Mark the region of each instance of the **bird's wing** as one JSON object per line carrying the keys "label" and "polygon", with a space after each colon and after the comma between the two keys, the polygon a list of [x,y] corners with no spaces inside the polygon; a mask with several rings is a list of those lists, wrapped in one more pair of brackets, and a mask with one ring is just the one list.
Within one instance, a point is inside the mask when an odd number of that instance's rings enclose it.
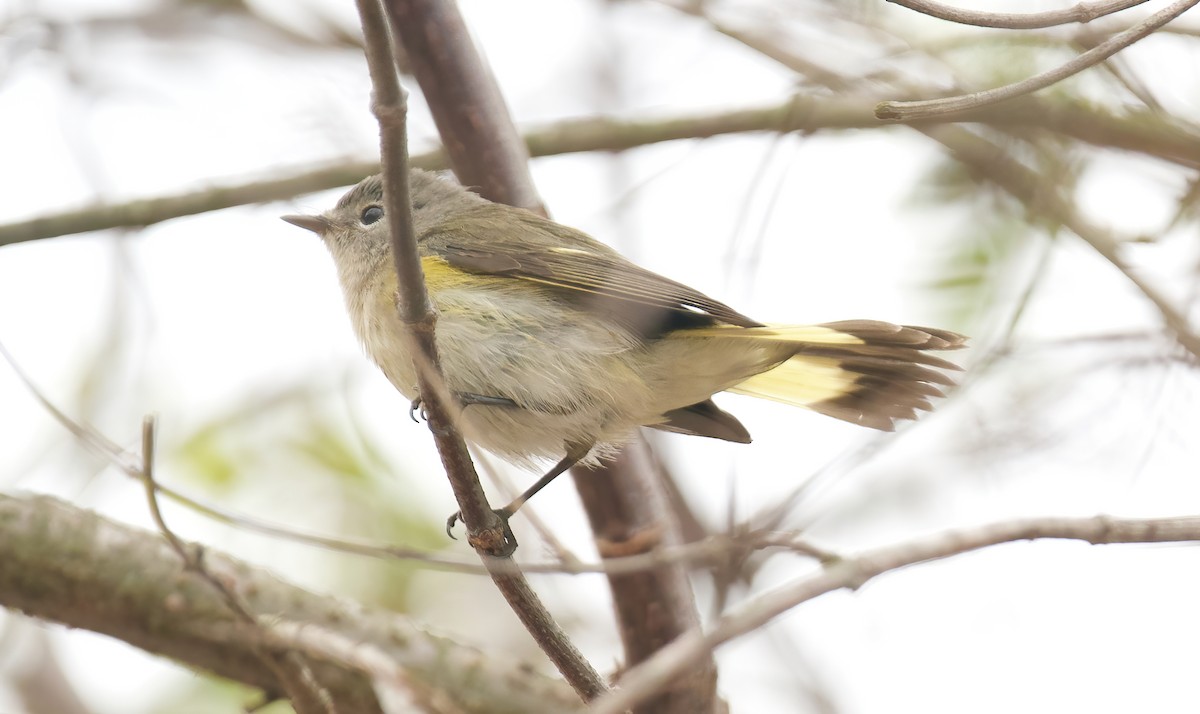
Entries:
{"label": "bird's wing", "polygon": [[456,216],[452,222],[431,227],[420,237],[427,250],[458,269],[470,272],[528,280],[566,290],[701,318],[707,321],[750,327],[762,324],[699,291],[636,265],[612,249],[582,233],[522,210],[492,205],[488,210]]}

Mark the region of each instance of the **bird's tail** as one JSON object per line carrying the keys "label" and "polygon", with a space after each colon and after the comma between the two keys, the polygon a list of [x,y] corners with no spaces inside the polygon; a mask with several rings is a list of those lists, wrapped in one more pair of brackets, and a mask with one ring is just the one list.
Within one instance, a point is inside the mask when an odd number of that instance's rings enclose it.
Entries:
{"label": "bird's tail", "polygon": [[928,352],[957,349],[965,346],[966,337],[953,332],[925,327],[902,326],[878,321],[852,320],[806,326],[718,327],[689,330],[690,334],[768,342],[792,352],[792,356],[773,368],[742,381],[728,391],[804,407],[829,416],[865,426],[890,431],[897,420],[916,418],[917,411],[931,409],[930,398],[943,396],[940,387],[954,384],[946,372],[960,369],[957,365]]}

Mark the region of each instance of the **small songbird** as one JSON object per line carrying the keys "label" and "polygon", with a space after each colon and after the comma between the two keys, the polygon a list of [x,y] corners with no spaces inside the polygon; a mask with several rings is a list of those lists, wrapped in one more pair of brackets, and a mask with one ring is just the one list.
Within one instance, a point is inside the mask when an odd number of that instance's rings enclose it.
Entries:
{"label": "small songbird", "polygon": [[[409,178],[414,227],[429,297],[438,314],[435,337],[448,390],[462,402],[460,427],[466,439],[520,465],[560,459],[539,481],[498,513],[505,521],[547,482],[577,463],[592,465],[613,454],[639,426],[748,444],[751,437],[739,420],[712,402],[714,393],[725,391],[784,402],[875,429],[892,430],[896,420],[915,418],[951,381],[945,372],[959,367],[929,352],[963,348],[966,337],[944,330],[859,319],[815,325],[765,325],[692,288],[635,265],[613,249],[579,231],[521,209],[492,202],[437,174],[413,169]],[[319,234],[334,259],[353,328],[368,354],[405,398],[419,400],[417,373],[396,305],[397,284],[379,174],[358,183],[330,211],[318,216],[285,216],[283,220]]]}

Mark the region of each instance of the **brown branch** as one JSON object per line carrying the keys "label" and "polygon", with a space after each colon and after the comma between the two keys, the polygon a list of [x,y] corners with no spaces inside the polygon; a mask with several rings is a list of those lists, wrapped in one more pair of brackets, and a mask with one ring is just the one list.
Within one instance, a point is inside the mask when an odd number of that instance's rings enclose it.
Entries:
{"label": "brown branch", "polygon": [[514,545],[506,542],[503,524],[489,505],[456,422],[452,398],[445,386],[435,341],[436,316],[428,296],[412,221],[412,209],[408,182],[407,97],[397,78],[386,18],[379,0],[358,0],[373,91],[372,109],[380,125],[382,168],[386,214],[389,218],[393,262],[398,278],[397,307],[413,346],[414,361],[418,364],[418,383],[424,410],[440,456],[468,529],[470,543],[484,555],[509,556]]}
{"label": "brown branch", "polygon": [[[478,187],[482,195],[497,201],[544,212],[528,172],[527,153],[513,125],[496,84],[469,39],[454,5],[436,0],[389,1],[394,29],[409,53],[415,75],[420,82],[455,168],[463,183]],[[645,474],[610,467],[611,480],[596,479],[594,493],[580,492],[585,501],[591,498],[613,499],[624,483],[646,478]],[[626,593],[613,591],[618,613],[655,607],[655,603],[682,598],[656,589],[639,591],[640,600],[627,599]],[[711,710],[715,688],[710,686],[703,698],[686,707],[667,710],[693,712]],[[685,589],[686,601],[692,605],[690,583],[682,576],[674,584]],[[596,523],[597,528],[624,528],[626,524]],[[512,585],[524,591],[527,587],[522,581]],[[650,636],[632,628],[628,630],[646,638]],[[626,661],[636,661],[627,648]]]}
{"label": "brown branch", "polygon": [[1200,0],[1179,0],[1129,29],[1115,35],[1058,67],[1009,85],[960,96],[916,101],[885,101],[878,104],[875,111],[877,117],[884,120],[909,122],[962,112],[1009,100],[1041,90],[1095,65],[1144,38],[1197,4]]}
{"label": "brown branch", "polygon": [[1067,8],[1031,13],[998,13],[961,9],[930,0],[885,0],[914,11],[953,23],[1000,29],[1013,29],[1020,30],[1039,29],[1074,23],[1085,23],[1143,4],[1147,0],[1107,0],[1103,2],[1084,2]]}
{"label": "brown branch", "polygon": [[[529,176],[527,151],[515,127],[496,83],[471,42],[455,4],[443,0],[387,0],[393,30],[408,53],[411,67],[421,86],[459,180],[495,201],[546,213]],[[697,617],[690,583],[681,569],[668,569],[656,576],[645,575],[641,580],[642,588],[612,590],[618,618],[629,618],[621,622],[627,664],[635,663],[662,643],[682,633]],[[661,529],[670,518],[663,507],[653,514],[646,509],[662,500],[643,502],[640,519],[626,520],[630,512],[600,508],[595,504],[619,502],[622,490],[646,490],[651,477],[648,471],[629,468],[630,461],[619,461],[605,468],[607,478],[591,478],[580,492],[597,533],[641,531],[651,523]],[[672,697],[674,703],[666,700],[654,711],[690,713],[713,711],[715,699],[715,664],[710,664],[709,670],[688,693]],[[639,626],[648,620],[640,614],[659,610],[668,602],[692,611],[657,618],[653,632]],[[521,601],[531,594],[523,581],[510,583],[511,593],[497,580],[518,613],[522,613]],[[537,618],[522,616],[528,628],[535,632]]]}
{"label": "brown branch", "polygon": [[[751,132],[810,132],[876,128],[887,124],[874,116],[875,97],[825,97],[808,95],[757,108],[652,119],[576,118],[529,131],[524,138],[532,156],[550,156],[580,152],[627,150],[662,142],[705,138]],[[297,195],[349,185],[380,170],[378,162],[350,162],[314,169],[298,169],[284,178],[242,183],[168,196],[73,210],[0,226],[0,246],[91,231],[145,226],[175,218],[248,204],[291,199]],[[1152,111],[1123,109],[1120,114],[1077,101],[1056,98],[1047,100],[1027,98],[997,106],[983,107],[954,118],[958,121],[987,123],[995,126],[1040,128],[1055,131],[1093,145],[1143,153],[1190,168],[1200,167],[1200,139],[1194,126]],[[411,157],[410,165],[428,169],[445,168],[445,153],[439,149]]]}
{"label": "brown branch", "polygon": [[1008,542],[1041,539],[1070,539],[1096,544],[1192,542],[1200,540],[1200,516],[1158,519],[1121,519],[1100,516],[1092,518],[1047,518],[1020,520],[947,531],[936,535],[878,548],[828,563],[818,572],[762,594],[737,611],[721,617],[707,633],[694,631],[670,644],[641,666],[625,673],[620,680],[620,687],[594,705],[590,714],[616,714],[651,696],[721,644],[757,629],[796,606],[826,593],[841,589],[856,589],[877,576],[912,565],[941,559]]}
{"label": "brown branch", "polygon": [[513,123],[508,108],[490,71],[476,50],[456,4],[442,0],[384,0],[393,32],[407,53],[413,73],[431,110],[451,164],[462,183],[478,189],[482,195],[494,201],[528,209],[544,215],[545,210],[528,174],[528,154]]}
{"label": "brown branch", "polygon": [[[426,293],[411,222],[411,204],[409,200],[404,96],[397,81],[387,34],[389,23],[407,51],[410,65],[426,93],[450,153],[460,171],[466,169],[453,133],[457,121],[446,123],[447,112],[429,95],[430,89],[456,83],[452,98],[465,104],[466,112],[503,109],[498,90],[491,82],[465,36],[465,28],[454,4],[424,0],[389,3],[386,17],[378,0],[358,0],[375,94],[374,106],[381,128],[385,191],[391,223],[394,255],[401,288],[400,313],[419,345],[418,374],[424,407],[471,540],[487,566],[493,561],[488,554],[508,557],[516,545],[505,537],[503,524],[489,506],[450,407],[452,402],[441,377],[434,338],[435,319]],[[490,576],[529,633],[583,700],[593,700],[608,688],[556,622],[519,571],[489,569]],[[502,181],[512,173],[525,173],[525,186],[530,186],[523,158],[518,172],[511,167],[511,145],[487,149],[479,159],[486,170],[474,175],[481,180]],[[537,208],[536,194],[525,192],[502,194],[502,198],[525,200],[525,206]],[[520,141],[506,142],[501,134],[492,138],[502,143],[520,145]],[[478,116],[471,117],[477,128],[481,123]]]}
{"label": "brown branch", "polygon": [[[654,553],[680,544],[680,528],[669,508],[662,484],[651,475],[654,471],[645,441],[639,439],[626,446],[615,462],[593,469],[573,469],[572,475],[595,535],[598,552],[606,563]],[[689,575],[683,563],[660,563],[627,573],[609,572],[608,577],[627,668],[645,661],[664,646],[701,624]],[[716,699],[717,668],[714,659],[707,658],[633,709],[636,714],[678,713],[712,713]]]}
{"label": "brown branch", "polygon": [[[112,636],[142,649],[265,691],[282,691],[282,684],[254,653],[257,647],[276,655],[298,651],[337,704],[339,714],[380,713],[370,681],[371,652],[383,653],[411,684],[435,699],[475,714],[579,712],[579,700],[561,681],[536,674],[534,669],[507,656],[491,656],[424,632],[403,616],[311,593],[213,550],[205,550],[205,567],[238,594],[259,622],[276,623],[279,627],[249,627],[230,612],[224,599],[200,575],[187,569],[169,546],[155,534],[113,522],[59,500],[43,496],[0,496],[0,605],[41,619]],[[347,659],[341,643],[357,643],[364,649]],[[293,637],[309,628],[323,635]]]}
{"label": "brown branch", "polygon": [[304,170],[284,178],[215,187],[169,196],[74,210],[0,226],[0,246],[37,239],[120,227],[142,227],[178,217],[253,203],[286,200],[302,193],[356,183],[365,175],[378,171],[378,164],[345,164]]}

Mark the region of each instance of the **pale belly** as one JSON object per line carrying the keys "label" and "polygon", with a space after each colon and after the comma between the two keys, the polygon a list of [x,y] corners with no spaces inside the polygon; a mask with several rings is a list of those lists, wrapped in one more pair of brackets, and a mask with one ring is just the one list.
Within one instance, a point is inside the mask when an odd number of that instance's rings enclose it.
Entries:
{"label": "pale belly", "polygon": [[[664,412],[698,402],[752,374],[763,358],[717,340],[663,340],[647,344],[620,327],[557,301],[551,293],[511,279],[493,279],[491,289],[441,290],[432,296],[437,313],[436,339],[447,387],[454,394],[510,399],[516,406],[469,404],[462,409],[460,428],[467,439],[511,461],[526,465],[561,458],[569,445],[596,444],[587,463],[614,452],[639,426],[660,422]],[[384,299],[357,312],[356,330],[366,350],[396,388],[410,401],[418,396],[416,371],[391,299]]]}

